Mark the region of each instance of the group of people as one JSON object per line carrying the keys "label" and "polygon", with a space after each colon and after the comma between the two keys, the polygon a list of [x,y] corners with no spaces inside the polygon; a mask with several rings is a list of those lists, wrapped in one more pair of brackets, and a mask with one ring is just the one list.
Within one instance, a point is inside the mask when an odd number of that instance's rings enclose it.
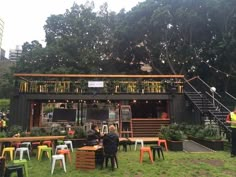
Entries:
{"label": "group of people", "polygon": [[119,142],[119,137],[116,131],[116,129],[114,125],[110,125],[109,128],[109,133],[105,134],[100,133],[99,129],[97,125],[92,125],[91,130],[90,129],[87,133],[87,144],[88,146],[92,146],[97,145],[102,143],[102,144],[104,148],[104,153],[107,154],[113,154],[117,153]]}

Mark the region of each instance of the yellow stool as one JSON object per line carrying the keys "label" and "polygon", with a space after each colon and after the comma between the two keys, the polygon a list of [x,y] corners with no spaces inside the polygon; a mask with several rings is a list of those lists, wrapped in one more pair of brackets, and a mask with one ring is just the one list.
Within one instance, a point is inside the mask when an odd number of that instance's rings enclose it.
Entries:
{"label": "yellow stool", "polygon": [[6,155],[5,154],[5,152],[9,152],[10,154],[10,159],[13,160],[13,155],[15,148],[16,147],[7,147],[3,149],[2,156]]}
{"label": "yellow stool", "polygon": [[38,160],[39,160],[42,147],[43,148],[47,148],[49,146],[45,145],[41,145],[37,147],[38,149],[37,156]]}
{"label": "yellow stool", "polygon": [[46,152],[49,159],[51,160],[52,152],[52,148],[50,147],[43,147],[42,149],[41,147],[40,157],[39,155],[39,160],[43,159],[42,158],[43,153]]}

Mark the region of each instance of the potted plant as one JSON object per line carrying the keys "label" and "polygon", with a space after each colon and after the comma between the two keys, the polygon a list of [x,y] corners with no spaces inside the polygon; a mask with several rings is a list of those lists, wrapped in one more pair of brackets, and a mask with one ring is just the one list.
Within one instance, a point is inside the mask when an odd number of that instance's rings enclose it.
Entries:
{"label": "potted plant", "polygon": [[[211,125],[206,125],[208,126],[192,126],[190,130],[188,130],[189,134],[188,135],[188,139],[190,139],[211,149],[216,150],[224,150],[224,142],[218,132],[217,128]],[[200,127],[202,128],[199,128]]]}
{"label": "potted plant", "polygon": [[183,149],[183,141],[186,137],[183,132],[183,131],[180,130],[177,124],[171,124],[173,125],[166,126],[162,126],[160,132],[159,137],[162,139],[166,139],[167,141],[168,148],[173,151],[182,151]]}

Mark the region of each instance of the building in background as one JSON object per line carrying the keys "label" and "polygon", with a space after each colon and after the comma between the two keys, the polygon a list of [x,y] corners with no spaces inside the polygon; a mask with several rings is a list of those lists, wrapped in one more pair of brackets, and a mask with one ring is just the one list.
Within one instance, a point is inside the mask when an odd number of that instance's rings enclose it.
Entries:
{"label": "building in background", "polygon": [[0,60],[3,59],[5,59],[5,54],[4,52],[4,56],[2,59],[2,41],[4,29],[4,22],[0,17]]}
{"label": "building in background", "polygon": [[17,45],[15,49],[10,49],[9,54],[9,60],[14,61],[16,61],[21,55],[22,51],[22,47],[18,45]]}

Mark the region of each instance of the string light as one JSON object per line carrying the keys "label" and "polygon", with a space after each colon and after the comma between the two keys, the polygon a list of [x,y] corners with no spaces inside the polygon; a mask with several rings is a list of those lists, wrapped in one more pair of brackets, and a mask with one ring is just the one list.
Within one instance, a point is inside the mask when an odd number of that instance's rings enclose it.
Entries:
{"label": "string light", "polygon": [[205,64],[210,68],[216,71],[216,73],[221,73],[225,75],[227,77],[231,77],[236,78],[236,75],[232,75],[223,71],[218,69],[214,67],[208,63],[209,61],[209,60],[206,62],[202,60],[200,61]]}

